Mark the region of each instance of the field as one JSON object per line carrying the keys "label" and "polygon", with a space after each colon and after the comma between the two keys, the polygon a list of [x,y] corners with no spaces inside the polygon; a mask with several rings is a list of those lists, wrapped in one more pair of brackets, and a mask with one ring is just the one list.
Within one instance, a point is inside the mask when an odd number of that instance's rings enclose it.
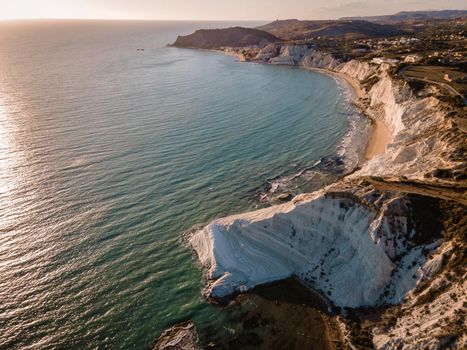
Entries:
{"label": "field", "polygon": [[[452,67],[434,66],[411,66],[402,70],[401,74],[410,79],[414,79],[434,83],[440,85],[448,90],[455,95],[455,91],[459,94],[465,97],[467,93],[467,77],[465,73]],[[446,73],[452,81],[450,82],[444,79]]]}

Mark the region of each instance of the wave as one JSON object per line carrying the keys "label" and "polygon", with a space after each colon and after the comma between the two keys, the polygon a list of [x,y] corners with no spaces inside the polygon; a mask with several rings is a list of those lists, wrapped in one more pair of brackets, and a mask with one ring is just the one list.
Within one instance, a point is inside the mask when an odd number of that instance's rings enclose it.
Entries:
{"label": "wave", "polygon": [[324,157],[310,165],[304,164],[294,164],[282,174],[273,178],[267,179],[263,185],[256,192],[257,196],[261,202],[266,202],[273,203],[278,201],[290,199],[293,196],[305,192],[313,191],[328,185],[353,171],[362,165],[365,160],[364,153],[368,140],[368,136],[370,132],[371,124],[368,118],[364,116],[354,104],[355,97],[355,93],[346,81],[335,76],[331,75],[335,80],[340,92],[339,101],[336,101],[339,114],[347,117],[348,123],[348,128],[337,147],[335,152]]}
{"label": "wave", "polygon": [[343,137],[337,149],[337,154],[343,158],[349,172],[361,165],[364,161],[364,151],[368,142],[368,136],[370,133],[371,123],[369,119],[355,106],[354,102],[356,98],[355,92],[344,79],[341,79],[333,75],[343,98],[340,107],[344,109],[340,112],[348,118],[349,125],[347,131]]}

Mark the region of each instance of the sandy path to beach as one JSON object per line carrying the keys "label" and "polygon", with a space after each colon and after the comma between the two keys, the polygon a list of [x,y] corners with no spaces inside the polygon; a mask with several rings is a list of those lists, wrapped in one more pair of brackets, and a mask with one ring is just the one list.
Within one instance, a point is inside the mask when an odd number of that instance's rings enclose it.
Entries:
{"label": "sandy path to beach", "polygon": [[365,159],[369,160],[378,155],[385,153],[387,145],[392,142],[392,134],[387,126],[382,122],[373,118],[372,123],[372,131],[370,136],[365,154]]}

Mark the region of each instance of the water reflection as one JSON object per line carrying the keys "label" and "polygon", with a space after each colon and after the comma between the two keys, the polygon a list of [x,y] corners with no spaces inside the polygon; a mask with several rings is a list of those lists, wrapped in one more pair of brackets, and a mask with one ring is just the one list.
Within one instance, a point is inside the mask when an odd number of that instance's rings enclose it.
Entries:
{"label": "water reflection", "polygon": [[8,193],[15,187],[16,183],[15,178],[12,173],[17,161],[17,153],[14,149],[14,140],[15,128],[10,116],[10,111],[5,96],[2,96],[0,91],[0,206],[4,208],[6,204],[4,201],[7,200]]}

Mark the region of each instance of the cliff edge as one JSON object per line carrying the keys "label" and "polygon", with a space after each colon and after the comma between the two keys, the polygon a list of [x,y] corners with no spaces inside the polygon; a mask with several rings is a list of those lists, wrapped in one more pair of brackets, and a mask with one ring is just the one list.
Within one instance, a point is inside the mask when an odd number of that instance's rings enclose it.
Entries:
{"label": "cliff edge", "polygon": [[[390,65],[355,60],[345,61],[306,45],[271,43],[263,47],[254,46],[240,50],[250,61],[312,69],[317,68],[348,76],[359,83],[363,93],[357,104],[370,118],[384,122],[393,135],[386,152],[364,163],[361,168],[337,182],[319,191],[300,195],[288,203],[216,220],[191,235],[190,242],[206,272],[205,296],[217,299],[248,290],[258,285],[294,276],[324,295],[342,311],[342,322],[354,347],[359,347],[357,330],[363,332],[376,349],[416,349],[463,348],[467,343],[465,316],[467,296],[465,244],[467,221],[467,190],[464,133],[458,124],[460,110],[437,98],[437,90],[431,85],[415,94],[405,80],[393,76]],[[380,321],[355,325],[345,316],[362,308],[371,308],[373,313],[379,310]]]}
{"label": "cliff edge", "polygon": [[262,30],[240,27],[232,27],[232,28],[205,30],[197,30],[192,34],[185,36],[178,36],[177,40],[170,46],[185,48],[214,49],[224,47],[238,47],[257,46],[261,47],[271,43],[281,41],[275,36]]}

